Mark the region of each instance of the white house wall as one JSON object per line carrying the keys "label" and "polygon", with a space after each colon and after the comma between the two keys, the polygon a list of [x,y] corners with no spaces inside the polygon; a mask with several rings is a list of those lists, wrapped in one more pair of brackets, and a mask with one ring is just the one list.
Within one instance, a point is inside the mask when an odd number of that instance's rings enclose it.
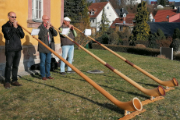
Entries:
{"label": "white house wall", "polygon": [[96,27],[96,25],[97,21],[96,23],[97,19],[95,18],[90,18],[90,26],[92,27]]}
{"label": "white house wall", "polygon": [[141,3],[141,0],[126,0],[126,5],[131,4],[136,4]]}
{"label": "white house wall", "polygon": [[[118,16],[113,8],[110,3],[107,3],[105,7],[104,8],[106,15],[106,16],[110,22],[109,25],[110,26],[117,17],[118,19]],[[98,15],[95,19],[94,17],[94,22],[92,22],[93,20],[93,18],[91,18],[91,27],[96,27],[96,31],[99,31],[99,24],[97,24],[101,21],[103,9]]]}

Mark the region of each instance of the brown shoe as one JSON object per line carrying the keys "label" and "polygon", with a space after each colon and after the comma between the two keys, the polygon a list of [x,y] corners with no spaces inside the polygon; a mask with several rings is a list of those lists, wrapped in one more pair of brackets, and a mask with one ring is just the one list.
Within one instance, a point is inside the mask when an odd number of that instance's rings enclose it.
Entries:
{"label": "brown shoe", "polygon": [[14,82],[12,82],[11,85],[16,86],[21,86],[23,85],[16,81]]}
{"label": "brown shoe", "polygon": [[47,80],[47,78],[46,77],[42,77],[42,80]]}
{"label": "brown shoe", "polygon": [[54,79],[54,78],[50,76],[48,77],[46,78],[48,79]]}
{"label": "brown shoe", "polygon": [[4,83],[4,88],[6,89],[10,89],[10,83],[8,82],[6,83]]}

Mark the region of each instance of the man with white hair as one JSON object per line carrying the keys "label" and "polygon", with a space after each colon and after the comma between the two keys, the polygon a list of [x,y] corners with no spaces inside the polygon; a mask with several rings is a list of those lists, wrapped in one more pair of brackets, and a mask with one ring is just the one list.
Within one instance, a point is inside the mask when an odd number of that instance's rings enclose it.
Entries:
{"label": "man with white hair", "polygon": [[[68,56],[68,61],[71,65],[72,63],[72,62],[74,54],[74,43],[67,38],[65,37],[60,33],[61,43],[62,53],[62,57],[65,59],[67,59]],[[66,35],[69,37],[74,40],[74,39],[77,35],[76,31],[74,30],[74,26],[70,24],[71,20],[69,17],[65,17],[63,21],[63,23],[61,27],[59,29],[61,32],[63,29],[64,28],[70,28],[69,33]],[[60,69],[60,74],[65,75],[66,75],[65,70],[65,64],[62,60],[61,62]],[[67,68],[67,73],[74,73],[70,67]]]}
{"label": "man with white hair", "polygon": [[[50,23],[50,19],[47,15],[43,15],[42,18],[42,22],[43,20],[42,24],[38,27],[40,30],[39,35],[38,33],[38,38],[48,46],[52,49],[55,50],[54,36],[57,36],[57,34],[56,30],[52,27]],[[52,79],[54,78],[50,76],[51,60],[51,53],[46,47],[39,43],[38,44],[38,49],[40,56],[40,72],[42,79],[43,80]]]}

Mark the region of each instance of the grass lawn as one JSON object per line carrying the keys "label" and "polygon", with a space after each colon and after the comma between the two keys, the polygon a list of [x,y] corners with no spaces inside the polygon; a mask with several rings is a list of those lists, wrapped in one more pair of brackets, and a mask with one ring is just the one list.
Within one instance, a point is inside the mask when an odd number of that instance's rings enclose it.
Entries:
{"label": "grass lawn", "polygon": [[[24,85],[20,87],[13,87],[8,90],[4,89],[3,84],[0,84],[0,120],[116,120],[124,116],[124,111],[117,107],[112,103],[105,97],[95,89],[87,82],[76,73],[63,76],[59,74],[59,69],[50,74],[56,79],[45,81],[41,80],[39,75],[29,76],[22,76],[18,81]],[[82,50],[75,50],[75,53],[73,65],[76,67],[107,91],[115,97],[120,101],[124,102],[131,101],[134,97],[138,97],[142,102],[150,97],[146,95],[117,75]],[[119,54],[138,66],[142,68],[156,77],[164,81],[171,80],[174,76],[180,83],[180,62],[155,57],[143,56],[125,53],[118,52]],[[166,93],[165,99],[143,106],[146,111],[132,119],[135,120],[176,120],[180,119],[180,87],[175,87],[175,90],[172,90]],[[101,58],[109,64],[120,71],[127,76],[145,88],[149,89],[157,87],[159,84],[155,82],[120,59],[109,52],[105,50],[89,50],[96,55]],[[105,72],[102,74],[92,74],[85,72],[89,70],[101,70]]]}

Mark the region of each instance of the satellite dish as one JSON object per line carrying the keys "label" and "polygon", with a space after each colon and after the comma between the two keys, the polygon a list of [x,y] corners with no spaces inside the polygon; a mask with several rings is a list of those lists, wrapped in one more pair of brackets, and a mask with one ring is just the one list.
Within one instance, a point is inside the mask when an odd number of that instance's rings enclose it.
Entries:
{"label": "satellite dish", "polygon": [[126,17],[126,13],[125,14],[124,12],[123,17]]}

